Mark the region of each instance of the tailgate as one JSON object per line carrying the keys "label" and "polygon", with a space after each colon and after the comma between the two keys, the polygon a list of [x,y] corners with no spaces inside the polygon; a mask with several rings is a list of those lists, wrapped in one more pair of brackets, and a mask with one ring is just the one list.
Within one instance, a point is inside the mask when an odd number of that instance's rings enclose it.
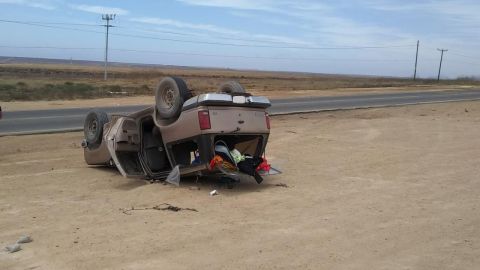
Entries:
{"label": "tailgate", "polygon": [[269,129],[267,125],[266,113],[264,109],[243,107],[208,107],[210,117],[211,129],[205,130],[201,133],[233,133],[231,132],[240,133],[269,133]]}

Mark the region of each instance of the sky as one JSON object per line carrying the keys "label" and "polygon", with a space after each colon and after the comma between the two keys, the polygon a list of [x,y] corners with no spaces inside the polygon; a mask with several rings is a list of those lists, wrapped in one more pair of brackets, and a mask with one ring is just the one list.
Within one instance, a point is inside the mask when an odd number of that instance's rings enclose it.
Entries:
{"label": "sky", "polygon": [[417,40],[420,41],[417,76],[425,78],[436,78],[438,70],[440,57],[439,48],[449,49],[444,55],[442,77],[455,78],[461,76],[480,76],[480,0],[415,1],[409,0],[328,0],[324,1],[304,0],[166,0],[162,1],[130,0],[111,1],[49,0],[0,0],[0,56],[11,56],[104,61],[105,29],[102,14],[116,14],[109,36],[109,61],[119,62],[263,70],[294,71],[339,74],[355,74],[409,77],[413,75]]}

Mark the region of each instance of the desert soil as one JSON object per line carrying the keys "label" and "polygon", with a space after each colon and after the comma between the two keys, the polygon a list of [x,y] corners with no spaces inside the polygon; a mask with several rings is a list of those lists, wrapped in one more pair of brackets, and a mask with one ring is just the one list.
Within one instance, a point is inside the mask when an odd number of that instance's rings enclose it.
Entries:
{"label": "desert soil", "polygon": [[[480,102],[462,102],[392,108],[331,112],[274,117],[272,121],[272,133],[267,152],[268,159],[283,171],[282,175],[271,176],[258,186],[253,180],[241,182],[231,190],[217,186],[213,180],[183,180],[179,187],[123,178],[113,169],[90,168],[85,165],[80,147],[81,133],[9,137],[0,137],[0,243],[3,247],[25,234],[31,235],[34,240],[15,253],[0,252],[0,269],[363,269],[478,269],[480,265],[480,165]],[[149,208],[166,203],[199,211],[123,210],[133,208]],[[208,196],[213,188],[219,189],[219,196]]]}
{"label": "desert soil", "polygon": [[[403,92],[434,91],[457,90],[462,90],[474,88],[473,86],[449,85],[418,85],[414,86],[403,87],[371,88],[342,88],[327,90],[303,90],[281,91],[269,90],[271,91],[256,90],[250,91],[252,94],[266,96],[271,99],[280,98],[286,98],[312,96],[335,96],[356,95],[367,94],[390,93]],[[150,105],[154,103],[154,97],[152,92],[152,96],[142,96],[120,97],[89,99],[65,100],[39,101],[20,101],[0,102],[3,111],[41,110],[46,109],[78,108],[85,107],[113,106],[136,105]]]}

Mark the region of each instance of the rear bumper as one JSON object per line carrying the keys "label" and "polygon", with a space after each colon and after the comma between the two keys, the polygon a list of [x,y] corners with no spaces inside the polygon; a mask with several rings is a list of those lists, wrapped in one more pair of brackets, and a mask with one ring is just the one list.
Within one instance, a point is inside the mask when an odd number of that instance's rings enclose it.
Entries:
{"label": "rear bumper", "polygon": [[[220,170],[217,168],[210,168],[210,163],[215,155],[215,143],[218,138],[231,138],[233,141],[238,140],[246,139],[254,137],[259,137],[261,138],[256,145],[253,145],[255,149],[252,155],[260,157],[263,155],[268,141],[269,134],[251,134],[247,133],[243,134],[230,134],[216,133],[214,134],[204,134],[196,136],[196,137],[170,143],[166,145],[170,162],[173,167],[180,165],[180,173],[182,176],[187,175],[198,175],[221,174],[225,174],[225,171]],[[196,163],[190,164],[179,164],[175,159],[174,147],[183,143],[187,143],[188,142],[194,142],[196,145],[196,151],[198,151],[198,159]]]}

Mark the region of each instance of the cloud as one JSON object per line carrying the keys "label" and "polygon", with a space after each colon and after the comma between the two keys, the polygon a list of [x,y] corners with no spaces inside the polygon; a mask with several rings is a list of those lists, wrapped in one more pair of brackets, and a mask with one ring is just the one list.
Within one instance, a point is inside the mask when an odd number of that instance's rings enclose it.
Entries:
{"label": "cloud", "polygon": [[241,32],[233,30],[208,24],[197,24],[180,21],[176,20],[159,18],[145,17],[140,17],[138,18],[134,18],[130,19],[130,21],[143,23],[164,26],[172,26],[178,28],[183,28],[187,29],[200,30],[217,33],[222,34],[235,35]]}
{"label": "cloud", "polygon": [[127,10],[121,8],[91,5],[70,5],[71,8],[77,10],[98,14],[110,14],[125,15],[129,13]]}
{"label": "cloud", "polygon": [[174,27],[180,29],[186,29],[196,31],[193,35],[198,36],[202,36],[212,38],[216,38],[210,34],[217,34],[225,36],[233,36],[240,39],[252,39],[252,38],[266,41],[270,41],[284,43],[294,43],[307,45],[312,43],[305,42],[305,41],[289,37],[272,35],[262,34],[254,34],[243,31],[227,28],[209,24],[198,24],[176,20],[162,18],[142,17],[137,18],[131,18],[130,21],[140,23],[151,24],[153,25]]}
{"label": "cloud", "polygon": [[56,1],[40,0],[35,1],[31,0],[0,0],[0,4],[11,4],[25,6],[34,8],[38,8],[46,10],[52,10],[56,9],[56,5],[53,3]]}
{"label": "cloud", "polygon": [[246,10],[253,10],[276,11],[276,1],[272,0],[176,0],[188,5],[203,6],[223,8],[239,9]]}
{"label": "cloud", "polygon": [[453,1],[449,0],[443,1],[431,1],[423,2],[399,3],[382,0],[372,0],[365,3],[371,9],[372,9],[390,12],[420,12],[423,14],[431,14],[440,15],[439,19],[446,20],[450,20],[478,25],[480,21],[478,14],[480,11],[480,2],[476,1]]}
{"label": "cloud", "polygon": [[[377,22],[369,22],[365,20],[356,20],[344,14],[343,10],[351,9],[353,5],[349,3],[334,3],[304,0],[175,0],[187,5],[210,7],[227,9],[228,13],[238,17],[254,19],[256,21],[289,28],[289,32],[294,32],[296,37],[281,37],[269,36],[270,40],[292,43],[296,42],[313,46],[349,46],[361,44],[366,45],[378,45],[413,44],[416,40],[413,35],[391,27],[387,27]],[[257,38],[268,37],[268,35],[257,35]],[[360,0],[358,7],[363,8]],[[387,1],[385,0],[369,0],[373,1]],[[265,12],[270,13],[266,17]]]}
{"label": "cloud", "polygon": [[176,0],[179,2],[190,5],[198,6],[202,6],[233,9],[242,10],[253,10],[262,11],[285,14],[287,15],[292,10],[302,10],[317,11],[326,10],[330,8],[327,4],[320,3],[303,0],[285,0],[281,1],[275,0]]}

